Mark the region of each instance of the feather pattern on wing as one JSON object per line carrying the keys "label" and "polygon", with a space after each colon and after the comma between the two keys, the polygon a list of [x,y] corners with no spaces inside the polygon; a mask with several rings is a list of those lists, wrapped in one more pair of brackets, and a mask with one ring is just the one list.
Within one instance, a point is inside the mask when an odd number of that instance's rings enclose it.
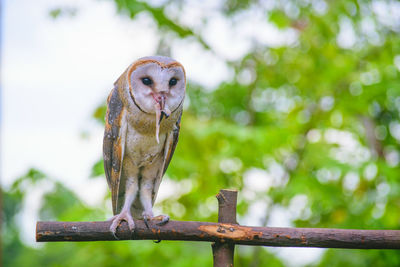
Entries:
{"label": "feather pattern on wing", "polygon": [[167,149],[167,153],[165,157],[164,165],[163,174],[164,175],[168,167],[173,155],[177,145],[179,136],[181,121],[182,112],[179,116],[179,119],[178,119],[172,132],[172,142]]}
{"label": "feather pattern on wing", "polygon": [[121,194],[119,195],[122,164],[124,153],[126,129],[125,124],[126,114],[117,86],[111,91],[111,92],[107,100],[107,110],[103,143],[103,151],[104,165],[107,181],[112,193],[112,201],[113,213],[117,215],[117,204]]}

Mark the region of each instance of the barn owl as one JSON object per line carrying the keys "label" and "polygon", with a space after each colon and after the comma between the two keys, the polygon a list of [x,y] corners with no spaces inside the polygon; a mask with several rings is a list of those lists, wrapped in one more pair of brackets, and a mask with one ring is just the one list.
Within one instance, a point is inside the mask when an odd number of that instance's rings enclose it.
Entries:
{"label": "barn owl", "polygon": [[186,87],[185,70],[180,63],[168,57],[153,56],[141,58],[131,64],[115,83],[113,88],[107,100],[107,109],[105,129],[103,144],[103,153],[105,173],[112,195],[112,207],[114,215],[111,219],[110,231],[115,235],[118,225],[123,221],[127,222],[130,230],[134,231],[134,219],[143,219],[148,228],[148,221],[154,218],[159,220],[159,224],[167,223],[169,219],[168,215],[153,216],[152,208],[163,176],[170,162],[178,141],[183,104]]}

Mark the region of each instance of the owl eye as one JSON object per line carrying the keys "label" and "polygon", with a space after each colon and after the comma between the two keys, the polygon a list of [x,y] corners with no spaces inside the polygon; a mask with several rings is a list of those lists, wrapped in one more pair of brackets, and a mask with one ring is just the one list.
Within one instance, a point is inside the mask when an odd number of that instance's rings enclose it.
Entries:
{"label": "owl eye", "polygon": [[150,85],[154,82],[148,77],[144,77],[143,79],[142,77],[142,83],[145,85]]}
{"label": "owl eye", "polygon": [[177,83],[177,79],[175,78],[171,78],[169,82],[169,85],[172,86],[176,85]]}

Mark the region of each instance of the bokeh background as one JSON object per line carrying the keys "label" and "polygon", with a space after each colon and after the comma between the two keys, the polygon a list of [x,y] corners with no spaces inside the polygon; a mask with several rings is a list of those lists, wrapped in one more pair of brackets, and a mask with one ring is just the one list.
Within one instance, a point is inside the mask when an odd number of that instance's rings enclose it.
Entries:
{"label": "bokeh background", "polygon": [[[368,1],[286,0],[282,1],[222,0],[154,0],[150,1],[116,0],[55,1],[45,0],[4,0],[2,4],[2,47],[1,157],[2,219],[1,223],[2,264],[9,266],[211,266],[212,258],[210,244],[191,242],[110,242],[38,244],[33,240],[36,220],[83,221],[104,220],[112,216],[110,196],[104,175],[101,151],[106,98],[115,80],[135,58],[155,54],[171,56],[184,64],[188,75],[188,86],[179,144],[161,187],[155,210],[169,215],[175,220],[217,221],[217,202],[214,195],[222,188],[239,189],[238,220],[242,225],[376,229],[400,229],[400,182],[399,178],[400,146],[400,2],[385,0]],[[234,262],[239,266],[400,266],[400,255],[397,251],[247,247],[237,246]]]}

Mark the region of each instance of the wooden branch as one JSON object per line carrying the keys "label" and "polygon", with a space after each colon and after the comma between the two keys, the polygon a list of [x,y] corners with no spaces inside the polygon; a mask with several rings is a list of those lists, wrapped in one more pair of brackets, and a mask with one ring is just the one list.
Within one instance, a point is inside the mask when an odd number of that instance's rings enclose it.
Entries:
{"label": "wooden branch", "polygon": [[222,189],[216,196],[216,197],[218,201],[218,222],[221,223],[226,223],[237,224],[236,219],[237,194],[237,190],[232,190]]}
{"label": "wooden branch", "polygon": [[[153,222],[149,223],[150,229],[147,229],[142,220],[135,221],[136,225],[135,232],[131,235],[126,222],[121,223],[117,230],[117,235],[120,240],[175,240],[221,242],[230,242],[241,245],[273,246],[286,247],[309,247],[332,248],[375,249],[400,249],[400,230],[353,230],[318,228],[288,228],[266,227],[255,227],[241,226],[234,224],[199,222],[171,221],[163,226],[158,226]],[[64,241],[107,241],[116,240],[109,230],[111,222],[107,221],[100,221],[98,222],[38,222],[36,232],[36,241],[41,242]]]}
{"label": "wooden branch", "polygon": [[[236,219],[237,192],[236,190],[235,190],[220,190],[216,197],[218,201],[218,223],[226,223],[237,224]],[[220,242],[216,242],[212,244],[213,257],[214,263],[214,267],[220,267],[233,266],[234,254],[234,246],[235,246],[233,242],[226,242],[224,243]]]}

